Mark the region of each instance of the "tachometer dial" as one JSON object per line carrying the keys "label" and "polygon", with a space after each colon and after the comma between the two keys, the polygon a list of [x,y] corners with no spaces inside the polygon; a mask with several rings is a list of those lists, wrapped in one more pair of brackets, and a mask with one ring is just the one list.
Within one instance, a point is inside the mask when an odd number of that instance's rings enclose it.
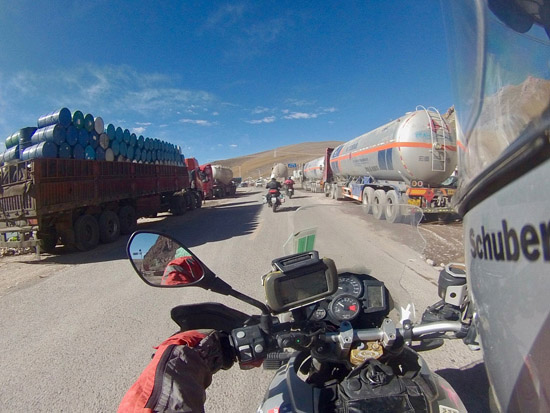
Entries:
{"label": "tachometer dial", "polygon": [[353,319],[359,315],[361,308],[360,301],[359,303],[358,299],[351,295],[341,295],[334,298],[334,300],[330,303],[329,308],[329,312],[331,316],[339,321],[348,321]]}
{"label": "tachometer dial", "polygon": [[361,295],[363,290],[362,283],[356,278],[348,276],[339,277],[338,284],[338,292],[340,293],[352,295],[358,299]]}

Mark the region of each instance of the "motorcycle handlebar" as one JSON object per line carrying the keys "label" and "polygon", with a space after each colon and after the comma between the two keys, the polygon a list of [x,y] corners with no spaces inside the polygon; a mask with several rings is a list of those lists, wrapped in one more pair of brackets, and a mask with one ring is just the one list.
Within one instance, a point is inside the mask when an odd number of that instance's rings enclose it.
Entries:
{"label": "motorcycle handlebar", "polygon": [[[468,328],[459,321],[443,321],[413,326],[410,331],[411,339],[421,339],[423,335],[438,333],[448,333],[450,332],[466,334]],[[353,330],[352,341],[364,341],[383,340],[386,335],[388,335],[388,331],[381,328],[373,328],[369,329],[361,329]],[[347,332],[339,332],[337,333],[326,333],[321,337],[324,341],[338,343],[343,341],[348,342],[352,335]],[[406,337],[407,333],[406,328],[395,328],[395,334],[392,338],[390,333],[390,339],[394,339],[399,336]]]}

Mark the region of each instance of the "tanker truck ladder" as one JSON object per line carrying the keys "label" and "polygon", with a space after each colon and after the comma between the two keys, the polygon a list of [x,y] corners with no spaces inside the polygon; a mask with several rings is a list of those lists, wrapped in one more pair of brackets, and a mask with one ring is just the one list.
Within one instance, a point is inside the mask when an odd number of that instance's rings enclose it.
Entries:
{"label": "tanker truck ladder", "polygon": [[[420,105],[415,108],[424,110],[429,120],[429,124],[428,126],[430,130],[432,159],[432,171],[446,171],[446,162],[447,156],[446,152],[447,148],[447,142],[449,142],[449,138],[446,124],[443,119],[439,111],[434,107],[426,108]],[[433,113],[438,114],[434,117]]]}

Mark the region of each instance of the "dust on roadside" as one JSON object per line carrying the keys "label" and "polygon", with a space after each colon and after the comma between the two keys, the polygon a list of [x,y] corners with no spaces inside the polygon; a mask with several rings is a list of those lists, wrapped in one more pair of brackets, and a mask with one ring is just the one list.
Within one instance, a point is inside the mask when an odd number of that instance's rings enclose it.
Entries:
{"label": "dust on roadside", "polygon": [[56,273],[56,272],[68,267],[75,266],[70,264],[62,264],[50,262],[44,260],[51,255],[42,253],[39,261],[35,253],[26,253],[17,255],[6,255],[0,256],[0,297],[4,296],[19,289],[33,284]]}
{"label": "dust on roadside", "polygon": [[441,223],[435,222],[420,223],[419,229],[426,242],[424,253],[426,260],[431,260],[434,265],[438,265],[452,263],[464,263],[464,251],[463,228],[462,222]]}

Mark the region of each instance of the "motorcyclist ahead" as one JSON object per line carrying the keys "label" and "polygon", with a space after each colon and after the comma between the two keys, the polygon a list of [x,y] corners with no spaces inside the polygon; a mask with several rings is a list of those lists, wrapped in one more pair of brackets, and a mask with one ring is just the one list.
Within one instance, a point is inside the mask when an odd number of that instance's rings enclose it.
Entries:
{"label": "motorcyclist ahead", "polygon": [[294,182],[291,177],[288,177],[284,182],[284,184],[287,188],[292,189],[294,189]]}
{"label": "motorcyclist ahead", "polygon": [[268,199],[268,197],[272,195],[279,196],[280,194],[280,190],[282,187],[281,183],[277,181],[275,177],[272,177],[270,181],[266,184],[266,189],[268,189],[268,193],[266,195],[266,199]]}

